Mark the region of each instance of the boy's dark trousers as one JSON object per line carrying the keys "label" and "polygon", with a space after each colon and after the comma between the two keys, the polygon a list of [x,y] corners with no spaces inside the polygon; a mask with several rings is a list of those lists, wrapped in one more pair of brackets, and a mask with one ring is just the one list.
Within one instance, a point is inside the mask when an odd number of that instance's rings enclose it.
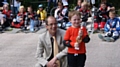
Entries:
{"label": "boy's dark trousers", "polygon": [[68,67],[84,67],[85,65],[86,58],[86,54],[79,54],[75,56],[76,55],[68,53],[67,57],[68,61]]}

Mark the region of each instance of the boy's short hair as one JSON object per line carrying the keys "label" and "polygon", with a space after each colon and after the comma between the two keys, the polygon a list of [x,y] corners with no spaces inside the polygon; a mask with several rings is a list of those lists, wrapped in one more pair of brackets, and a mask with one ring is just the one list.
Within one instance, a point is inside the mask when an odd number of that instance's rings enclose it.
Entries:
{"label": "boy's short hair", "polygon": [[101,1],[100,6],[102,4],[106,5],[106,3],[102,2]]}
{"label": "boy's short hair", "polygon": [[81,6],[88,6],[88,2],[82,2]]}
{"label": "boy's short hair", "polygon": [[79,1],[82,2],[82,0],[77,0],[78,3]]}
{"label": "boy's short hair", "polygon": [[24,10],[24,6],[20,6],[19,9],[20,12],[20,8],[21,10],[23,8]]}
{"label": "boy's short hair", "polygon": [[75,15],[80,16],[81,19],[81,15],[79,11],[73,10],[71,11],[69,11],[68,15],[68,19],[71,20],[71,17]]}
{"label": "boy's short hair", "polygon": [[113,14],[116,15],[116,12],[113,10],[109,12],[109,14]]}
{"label": "boy's short hair", "polygon": [[62,2],[58,2],[57,5],[57,6],[61,6],[62,5],[63,7],[63,3]]}

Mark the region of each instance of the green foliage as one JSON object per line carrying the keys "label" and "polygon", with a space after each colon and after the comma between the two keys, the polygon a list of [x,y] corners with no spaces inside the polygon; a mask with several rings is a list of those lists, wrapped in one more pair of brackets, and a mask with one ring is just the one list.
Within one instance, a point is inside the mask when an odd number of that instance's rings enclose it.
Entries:
{"label": "green foliage", "polygon": [[73,10],[76,5],[75,4],[71,4],[70,3],[69,10]]}
{"label": "green foliage", "polygon": [[32,6],[35,11],[36,9],[37,11],[38,7],[39,4],[43,4],[45,7],[47,2],[45,1],[47,0],[22,0],[22,5],[26,6],[24,7]]}
{"label": "green foliage", "polygon": [[[21,0],[23,5],[26,7],[31,5],[33,8],[34,9],[36,10],[37,9],[39,4],[41,3],[45,6],[47,6],[47,2],[46,1],[48,0]],[[119,9],[120,7],[120,6],[119,2],[120,4],[119,0],[107,0],[109,4],[110,3],[114,6],[115,6],[116,9]],[[68,0],[69,2],[69,7],[71,11],[77,4],[77,0]],[[95,0],[98,2],[96,3],[97,5],[100,4],[100,0]]]}

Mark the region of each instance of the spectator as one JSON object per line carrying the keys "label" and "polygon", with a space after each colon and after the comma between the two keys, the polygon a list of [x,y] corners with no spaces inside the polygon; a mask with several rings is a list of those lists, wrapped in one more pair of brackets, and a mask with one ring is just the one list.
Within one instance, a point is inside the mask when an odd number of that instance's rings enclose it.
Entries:
{"label": "spectator", "polygon": [[90,15],[90,11],[88,10],[88,6],[87,2],[82,2],[81,7],[79,10],[80,14],[81,13],[82,25],[83,23],[86,27],[86,23],[88,19],[88,18]]}
{"label": "spectator", "polygon": [[13,18],[12,27],[19,28],[23,27],[24,26],[25,16],[26,13],[24,9],[24,6],[20,6],[19,8],[19,12],[16,17],[14,20]]}
{"label": "spectator", "polygon": [[33,32],[34,32],[34,23],[35,25],[34,20],[34,14],[32,10],[32,7],[31,6],[27,7],[27,11],[25,21],[26,22],[24,23],[26,28],[26,25],[28,30],[30,27],[30,31]]}
{"label": "spectator", "polygon": [[11,26],[11,23],[13,18],[11,17],[12,13],[11,9],[10,11],[9,8],[8,4],[4,4],[3,7],[2,15],[3,13],[6,17],[3,25],[4,28]]}
{"label": "spectator", "polygon": [[101,0],[101,3],[105,3],[109,11],[111,10],[115,10],[115,7],[111,4],[106,1],[108,0]]}
{"label": "spectator", "polygon": [[97,16],[95,17],[93,18],[95,18],[94,23],[94,32],[98,32],[100,29],[100,31],[104,31],[104,27],[107,19],[108,19],[108,15],[109,11],[105,3],[101,3],[101,5],[97,12]]}
{"label": "spectator", "polygon": [[81,8],[82,0],[78,0],[77,2],[77,6],[75,6],[74,10],[80,11],[78,10]]}
{"label": "spectator", "polygon": [[[82,26],[80,26],[81,20],[81,16],[79,12],[77,11],[70,11],[68,17],[69,15],[69,19],[72,24],[72,26],[68,28],[65,34],[64,39],[64,45],[68,47],[68,52],[67,56],[68,60],[68,66],[71,67],[84,67],[86,59],[86,50],[85,43],[89,42],[90,39],[87,33],[86,27]],[[77,47],[78,47],[78,49],[74,48]],[[78,42],[77,44],[76,46],[76,42]]]}
{"label": "spectator", "polygon": [[100,34],[98,35],[100,39],[102,39],[104,41],[112,42],[116,41],[119,37],[120,32],[119,34],[120,28],[120,20],[116,17],[115,16],[115,11],[110,11],[109,14],[110,19],[108,20],[107,21],[104,29],[105,31],[105,36],[103,36]]}
{"label": "spectator", "polygon": [[37,7],[39,7],[39,10],[37,10],[37,14],[40,21],[42,24],[44,22],[47,16],[47,13],[44,9],[43,4],[41,4]]}
{"label": "spectator", "polygon": [[55,10],[54,15],[55,18],[58,18],[59,14],[62,10],[63,9],[63,5],[62,2],[58,2],[57,7]]}
{"label": "spectator", "polygon": [[55,12],[54,17],[58,20],[56,21],[61,21],[63,18],[61,15],[63,8],[63,4],[60,2],[58,2],[58,6],[56,10],[55,8]]}
{"label": "spectator", "polygon": [[[66,64],[67,66],[66,62],[65,58],[67,58],[62,56],[64,56],[68,53],[63,54],[65,53],[61,52],[65,47],[64,46],[62,42],[63,42],[63,39],[65,31],[60,29],[57,29],[57,23],[55,18],[51,16],[49,16],[46,21],[46,31],[41,34],[40,33],[39,40],[39,44],[37,46],[37,50],[36,57],[38,61],[38,62],[35,67],[57,67],[55,62],[58,58],[60,60],[60,64],[61,66],[59,67],[67,67]],[[56,45],[53,44],[55,40],[53,42],[53,38],[51,37],[55,36],[58,43],[58,49],[59,47],[58,51],[60,52],[62,53],[60,53],[54,57],[54,51],[56,51],[56,50],[52,48]],[[66,48],[65,51],[67,51]]]}

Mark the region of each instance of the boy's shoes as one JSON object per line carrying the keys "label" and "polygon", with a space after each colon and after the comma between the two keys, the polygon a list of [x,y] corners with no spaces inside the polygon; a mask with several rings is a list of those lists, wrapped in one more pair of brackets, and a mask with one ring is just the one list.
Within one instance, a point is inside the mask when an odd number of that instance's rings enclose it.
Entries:
{"label": "boy's shoes", "polygon": [[100,34],[98,34],[98,36],[101,40],[109,42],[114,42],[115,41],[114,38],[110,37],[106,37]]}
{"label": "boy's shoes", "polygon": [[105,37],[103,35],[99,34],[98,35],[98,36],[101,40],[106,41]]}
{"label": "boy's shoes", "polygon": [[105,37],[105,40],[108,42],[114,42],[115,41],[114,38],[110,37]]}

